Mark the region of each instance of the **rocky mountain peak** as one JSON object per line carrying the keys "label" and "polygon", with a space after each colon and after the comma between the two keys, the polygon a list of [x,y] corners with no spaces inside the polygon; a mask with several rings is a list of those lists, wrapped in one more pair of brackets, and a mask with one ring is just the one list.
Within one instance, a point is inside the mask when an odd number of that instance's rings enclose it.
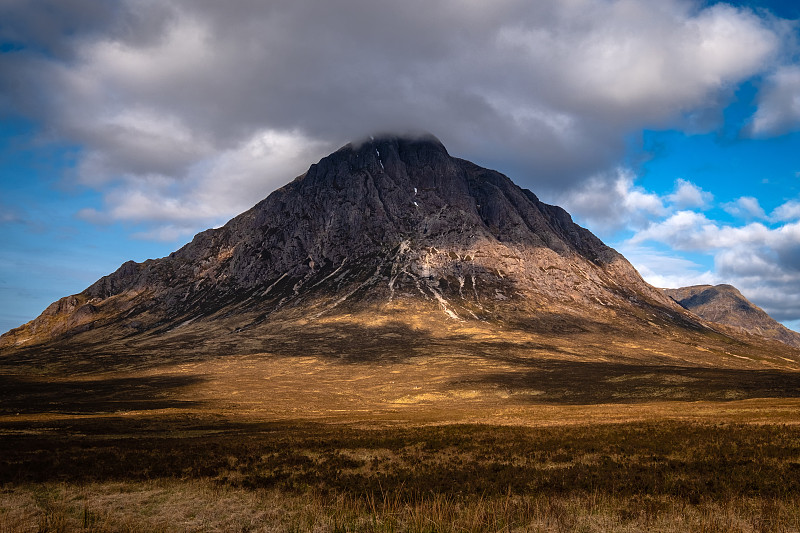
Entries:
{"label": "rocky mountain peak", "polygon": [[162,259],[126,263],[62,305],[52,306],[38,319],[4,336],[0,343],[14,344],[45,341],[54,336],[102,331],[111,336],[134,336],[225,317],[230,320],[232,332],[255,328],[283,316],[315,317],[370,309],[374,313],[428,309],[449,320],[509,320],[536,323],[545,312],[569,315],[632,313],[643,305],[670,316],[681,310],[673,301],[644,282],[622,256],[575,223],[564,209],[542,203],[532,192],[520,188],[504,175],[451,156],[434,136],[381,136],[346,145],[310,167],[307,171],[219,229],[202,231],[186,246]]}

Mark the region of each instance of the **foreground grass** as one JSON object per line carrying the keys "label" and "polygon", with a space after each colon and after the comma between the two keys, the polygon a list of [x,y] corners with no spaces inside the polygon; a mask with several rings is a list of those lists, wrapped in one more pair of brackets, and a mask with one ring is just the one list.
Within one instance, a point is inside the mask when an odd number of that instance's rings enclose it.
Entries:
{"label": "foreground grass", "polygon": [[441,494],[426,494],[408,499],[396,493],[357,495],[324,495],[316,492],[292,493],[274,489],[249,490],[222,485],[206,480],[162,480],[149,482],[27,485],[4,490],[0,503],[0,531],[82,531],[105,532],[197,531],[440,532],[525,531],[558,532],[623,532],[645,531],[668,532],[783,532],[800,530],[800,501],[757,498],[736,498],[706,501],[696,504],[671,497],[623,497],[597,493],[590,494],[574,493],[568,496],[549,496],[542,494],[455,497]]}
{"label": "foreground grass", "polygon": [[793,425],[757,425],[662,422],[531,428],[507,426],[455,425],[380,429],[328,424],[246,424],[220,420],[114,417],[97,419],[61,419],[35,424],[3,424],[0,442],[0,532],[11,531],[690,531],[800,531],[800,428]]}

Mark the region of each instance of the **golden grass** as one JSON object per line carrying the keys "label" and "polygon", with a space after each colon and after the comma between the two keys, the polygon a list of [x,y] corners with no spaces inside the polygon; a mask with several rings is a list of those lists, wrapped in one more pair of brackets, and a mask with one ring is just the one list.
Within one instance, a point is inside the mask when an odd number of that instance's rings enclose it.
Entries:
{"label": "golden grass", "polygon": [[477,322],[438,330],[421,318],[405,324],[382,317],[336,317],[232,337],[227,332],[196,349],[179,329],[135,349],[122,344],[80,352],[59,346],[0,357],[0,533],[22,531],[442,531],[707,531],[800,532],[800,378],[796,355],[781,350],[759,353],[758,347],[696,331],[686,337],[637,334],[611,339],[600,330],[544,336]]}
{"label": "golden grass", "polygon": [[800,511],[800,428],[793,425],[767,424],[756,425],[667,422],[534,427],[467,425],[367,428],[360,425],[285,423],[246,424],[212,418],[160,417],[107,417],[4,425],[5,435],[0,444],[0,531],[522,531],[799,531]]}
{"label": "golden grass", "polygon": [[186,481],[164,480],[134,483],[50,484],[17,487],[3,491],[0,498],[0,532],[80,531],[95,532],[225,532],[229,531],[298,532],[523,532],[683,532],[726,533],[787,532],[800,530],[800,501],[793,499],[734,498],[693,504],[675,498],[640,496],[616,497],[598,493],[548,496],[542,495],[484,497],[480,495],[461,498],[438,494],[423,494],[409,500],[392,493],[330,496],[312,492],[295,494],[274,490],[244,490],[196,480]]}

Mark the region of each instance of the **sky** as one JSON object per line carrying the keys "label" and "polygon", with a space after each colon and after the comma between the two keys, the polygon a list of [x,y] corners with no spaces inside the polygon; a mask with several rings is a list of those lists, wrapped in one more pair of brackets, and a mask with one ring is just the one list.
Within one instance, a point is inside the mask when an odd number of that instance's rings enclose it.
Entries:
{"label": "sky", "polygon": [[792,1],[584,0],[456,0],[387,2],[372,0],[0,0],[0,332],[28,322],[58,298],[79,292],[126,261],[162,257],[186,243],[196,232],[225,223],[345,143],[377,133],[433,132],[452,154],[500,171],[544,200],[565,207],[577,221],[624,254],[650,283],[660,287],[729,283],[787,326],[800,331],[800,4]]}

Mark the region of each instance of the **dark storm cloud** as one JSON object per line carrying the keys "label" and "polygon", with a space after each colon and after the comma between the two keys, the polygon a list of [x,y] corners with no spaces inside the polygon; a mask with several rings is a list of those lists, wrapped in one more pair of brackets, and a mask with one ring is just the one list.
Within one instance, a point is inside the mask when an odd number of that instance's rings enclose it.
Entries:
{"label": "dark storm cloud", "polygon": [[94,32],[105,32],[118,14],[120,3],[112,1],[82,0],[3,0],[0,4],[0,41],[6,49],[28,49],[59,58],[69,57],[73,51],[73,44],[68,37],[88,34]]}
{"label": "dark storm cloud", "polygon": [[[721,5],[697,12],[681,1],[501,2],[368,2],[364,0],[220,3],[207,1],[131,2],[123,6],[74,0],[71,11],[60,2],[13,4],[19,43],[48,43],[47,49],[74,49],[75,59],[61,63],[43,59],[32,73],[20,65],[18,95],[35,84],[60,94],[41,94],[41,107],[59,132],[86,145],[103,164],[92,168],[104,174],[181,174],[192,160],[241,145],[258,130],[298,131],[307,137],[339,144],[373,131],[424,129],[439,135],[455,153],[484,161],[501,162],[518,172],[535,176],[542,187],[562,187],[610,165],[622,153],[624,134],[641,126],[678,123],[687,111],[703,106],[721,89],[759,71],[779,46],[768,24],[751,13]],[[161,129],[163,141],[175,155],[174,162],[142,139]],[[166,126],[118,116],[132,111],[170,119]],[[36,17],[40,10],[53,16]]]}
{"label": "dark storm cloud", "polygon": [[753,14],[722,6],[696,13],[680,2],[481,2],[407,2],[381,3],[350,0],[323,3],[300,0],[292,2],[220,4],[216,2],[184,2],[176,4],[185,24],[200,27],[214,48],[205,52],[215,79],[194,79],[190,91],[177,89],[190,80],[170,80],[170,88],[159,83],[138,95],[194,118],[199,126],[226,136],[265,125],[278,129],[299,128],[312,137],[345,141],[372,131],[423,129],[437,133],[452,150],[484,161],[497,161],[519,172],[535,173],[543,187],[568,184],[614,162],[623,149],[623,135],[632,128],[679,122],[682,112],[706,105],[723,85],[758,72],[777,46],[774,34]]}

